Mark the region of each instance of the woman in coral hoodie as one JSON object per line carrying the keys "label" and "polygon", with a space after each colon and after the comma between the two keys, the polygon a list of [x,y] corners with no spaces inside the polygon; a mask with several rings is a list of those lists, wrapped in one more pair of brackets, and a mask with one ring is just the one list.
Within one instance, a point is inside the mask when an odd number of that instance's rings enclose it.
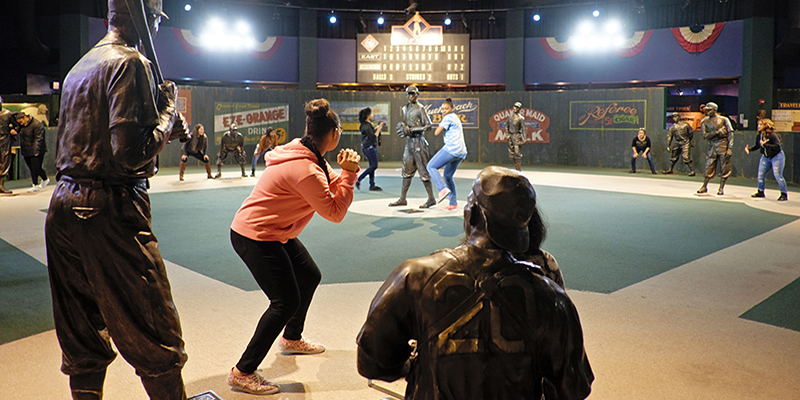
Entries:
{"label": "woman in coral hoodie", "polygon": [[266,380],[255,371],[282,330],[283,334],[278,344],[282,353],[297,354],[316,354],[324,351],[324,346],[309,341],[302,337],[306,314],[315,291],[321,279],[321,273],[307,250],[297,237],[316,212],[326,219],[337,223],[342,221],[353,199],[353,188],[357,177],[359,157],[353,149],[341,149],[336,159],[342,170],[341,175],[337,175],[323,157],[325,153],[337,147],[342,130],[339,118],[325,99],[316,99],[305,105],[306,131],[304,136],[266,154],[267,173],[262,174],[252,192],[235,215],[231,228],[231,241],[235,250],[250,270],[256,281],[270,300],[270,305],[259,321],[254,334],[244,353],[229,375],[228,384],[237,390],[255,394],[269,394],[278,392],[278,386]]}

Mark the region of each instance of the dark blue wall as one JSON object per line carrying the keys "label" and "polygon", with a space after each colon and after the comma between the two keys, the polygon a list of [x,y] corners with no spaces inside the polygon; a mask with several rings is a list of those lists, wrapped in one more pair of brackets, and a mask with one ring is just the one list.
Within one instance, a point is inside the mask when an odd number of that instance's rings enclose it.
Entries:
{"label": "dark blue wall", "polygon": [[317,79],[319,83],[356,83],[356,68],[357,44],[355,40],[343,39],[331,39],[317,38]]}
{"label": "dark blue wall", "polygon": [[506,46],[506,39],[486,39],[484,40],[472,40],[470,47],[470,82],[473,84],[504,84],[505,80],[506,58],[505,54]]}

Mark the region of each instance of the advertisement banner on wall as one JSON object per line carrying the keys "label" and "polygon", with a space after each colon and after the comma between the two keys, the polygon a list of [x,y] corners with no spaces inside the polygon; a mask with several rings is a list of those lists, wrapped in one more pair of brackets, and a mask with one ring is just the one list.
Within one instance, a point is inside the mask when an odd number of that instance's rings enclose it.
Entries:
{"label": "advertisement banner on wall", "polygon": [[603,100],[599,101],[570,101],[570,130],[637,130],[646,125],[646,114],[647,100],[630,100],[610,101]]}
{"label": "advertisement banner on wall", "polygon": [[676,122],[672,116],[673,112],[680,112],[680,120],[689,124],[694,131],[700,129],[700,124],[705,115],[703,112],[694,112],[690,111],[690,107],[669,107],[665,117],[665,129],[669,130]]}
{"label": "advertisement banner on wall", "polygon": [[259,103],[221,102],[216,102],[214,120],[214,141],[219,144],[222,136],[229,128],[232,123],[236,123],[239,133],[243,135],[245,144],[256,144],[268,127],[272,127],[278,135],[278,144],[287,142],[287,132],[289,125],[289,104]]}
{"label": "advertisement banner on wall", "polygon": [[[453,98],[452,101],[454,109],[454,113],[458,116],[462,124],[462,128],[466,129],[479,127],[479,98],[461,98],[459,99]],[[425,98],[418,101],[426,110],[434,127],[438,126],[444,116],[442,113],[442,106],[446,98]]]}
{"label": "advertisement banner on wall", "polygon": [[[526,141],[532,143],[549,143],[549,133],[547,130],[550,124],[550,118],[545,114],[532,108],[523,108],[520,110],[525,120],[526,132]],[[506,109],[493,114],[490,118],[490,126],[492,130],[489,136],[489,142],[505,142],[509,139],[506,130],[506,124],[514,109]]]}
{"label": "advertisement banner on wall", "polygon": [[[340,101],[338,102],[331,102],[331,109],[338,114],[342,125],[343,134],[360,135],[360,131],[359,112],[363,109],[368,107],[372,110],[373,118],[372,124],[376,125],[382,121],[387,127],[391,127],[391,121],[390,112],[391,102],[366,102]],[[394,132],[392,128],[384,128],[383,133],[385,134]]]}
{"label": "advertisement banner on wall", "polygon": [[185,118],[191,129],[192,121],[192,106],[191,108],[192,100],[192,91],[191,87],[185,86],[180,86],[178,91],[178,95],[176,101],[176,107],[177,111],[181,113]]}

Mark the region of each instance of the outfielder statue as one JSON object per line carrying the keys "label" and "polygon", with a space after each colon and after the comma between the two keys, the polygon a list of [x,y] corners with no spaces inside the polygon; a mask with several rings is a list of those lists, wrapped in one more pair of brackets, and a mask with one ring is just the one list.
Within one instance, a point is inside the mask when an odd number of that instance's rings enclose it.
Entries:
{"label": "outfielder statue", "polygon": [[[661,172],[664,174],[672,174],[674,168],[680,157],[690,170],[689,176],[696,176],[695,172],[693,168],[690,152],[692,146],[693,132],[691,125],[684,121],[681,121],[681,114],[675,111],[672,115],[674,123],[668,131],[667,144],[667,150],[671,155],[670,160],[671,164],[668,170]],[[674,137],[674,145],[672,142]]]}
{"label": "outfielder statue", "polygon": [[704,138],[710,142],[710,146],[708,152],[706,162],[705,177],[702,187],[696,191],[699,194],[707,193],[707,185],[710,180],[715,177],[718,162],[720,159],[722,163],[720,176],[721,180],[717,195],[723,195],[726,181],[732,172],[732,165],[731,161],[733,142],[733,129],[728,118],[717,114],[718,106],[714,102],[710,102],[705,105],[705,112],[706,116],[701,122],[701,127]]}
{"label": "outfielder statue", "polygon": [[526,131],[525,120],[521,113],[522,103],[520,102],[514,102],[513,111],[506,123],[506,131],[508,135],[508,151],[509,157],[513,164],[516,170],[521,171],[522,154],[520,148],[527,142],[525,137]]}

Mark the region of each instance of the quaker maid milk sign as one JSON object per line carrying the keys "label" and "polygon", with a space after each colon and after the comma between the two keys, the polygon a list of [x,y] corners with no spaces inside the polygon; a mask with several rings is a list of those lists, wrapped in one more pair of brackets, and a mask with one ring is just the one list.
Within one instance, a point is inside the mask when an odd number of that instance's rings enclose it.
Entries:
{"label": "quaker maid milk sign", "polygon": [[[550,118],[545,114],[532,108],[522,108],[521,113],[525,120],[526,131],[525,135],[527,143],[549,143],[549,133],[547,130],[550,124]],[[514,109],[506,109],[493,114],[490,118],[490,126],[492,130],[489,137],[489,142],[506,142],[508,137],[505,128],[508,120]]]}

